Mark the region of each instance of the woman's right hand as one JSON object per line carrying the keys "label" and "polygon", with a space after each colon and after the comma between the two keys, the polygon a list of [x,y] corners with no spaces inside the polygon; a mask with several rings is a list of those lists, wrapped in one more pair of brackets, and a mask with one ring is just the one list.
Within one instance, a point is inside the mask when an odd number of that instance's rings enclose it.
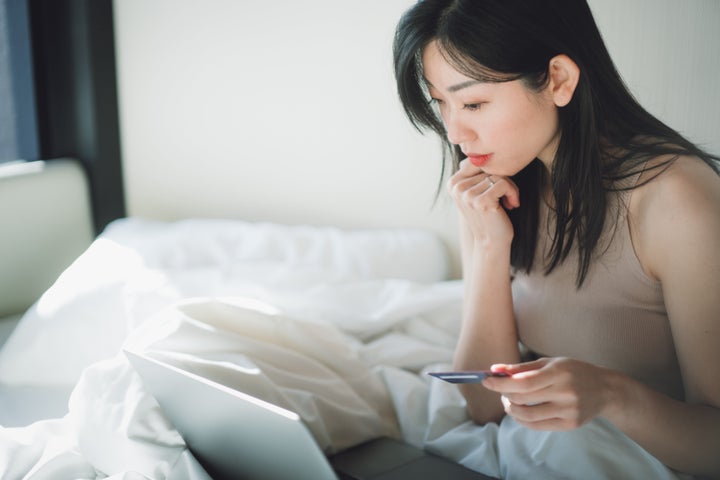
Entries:
{"label": "woman's right hand", "polygon": [[448,186],[451,195],[463,216],[468,227],[472,233],[475,242],[487,246],[497,246],[504,245],[509,248],[514,232],[511,222],[503,206],[509,210],[520,206],[518,186],[510,178],[485,173],[481,168],[474,165],[469,161],[462,161],[459,170],[449,179]]}

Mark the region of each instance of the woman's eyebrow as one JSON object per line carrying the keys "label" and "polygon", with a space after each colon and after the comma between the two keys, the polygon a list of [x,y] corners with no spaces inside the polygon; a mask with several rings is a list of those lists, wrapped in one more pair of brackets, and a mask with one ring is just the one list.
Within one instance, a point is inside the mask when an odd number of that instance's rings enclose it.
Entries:
{"label": "woman's eyebrow", "polygon": [[448,87],[448,91],[452,93],[456,92],[463,89],[484,82],[482,82],[478,80],[467,80],[469,81],[462,82]]}
{"label": "woman's eyebrow", "polygon": [[[447,92],[454,93],[458,91],[483,82],[479,80],[468,80],[448,87]],[[427,87],[432,89],[439,90],[433,86],[431,82],[430,82],[426,78],[422,79],[425,81]]]}

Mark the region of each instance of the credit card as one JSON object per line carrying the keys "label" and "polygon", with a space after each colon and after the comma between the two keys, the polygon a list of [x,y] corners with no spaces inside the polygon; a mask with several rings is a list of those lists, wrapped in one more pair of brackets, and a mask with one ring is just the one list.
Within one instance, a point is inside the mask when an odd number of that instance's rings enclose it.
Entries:
{"label": "credit card", "polygon": [[460,372],[454,371],[456,372],[430,372],[427,374],[451,383],[479,383],[486,378],[490,376],[501,377],[505,377],[510,376],[504,372],[480,371],[466,371]]}

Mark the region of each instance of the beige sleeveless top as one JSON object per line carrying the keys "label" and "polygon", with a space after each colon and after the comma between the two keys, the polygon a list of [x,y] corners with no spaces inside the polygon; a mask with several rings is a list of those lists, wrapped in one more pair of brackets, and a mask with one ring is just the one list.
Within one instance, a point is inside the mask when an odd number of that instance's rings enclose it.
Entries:
{"label": "beige sleeveless top", "polygon": [[609,211],[619,211],[617,230],[614,226],[615,214],[609,213],[596,258],[592,263],[585,281],[580,289],[576,288],[577,263],[578,257],[575,247],[564,262],[546,276],[544,271],[554,229],[553,217],[550,208],[545,205],[541,207],[540,234],[536,258],[532,273],[515,272],[512,286],[513,300],[520,341],[533,352],[542,356],[566,356],[623,372],[655,389],[679,399],[684,397],[682,381],[660,283],[653,280],[645,274],[634,252],[627,220],[627,203],[630,193],[611,194],[613,204]]}

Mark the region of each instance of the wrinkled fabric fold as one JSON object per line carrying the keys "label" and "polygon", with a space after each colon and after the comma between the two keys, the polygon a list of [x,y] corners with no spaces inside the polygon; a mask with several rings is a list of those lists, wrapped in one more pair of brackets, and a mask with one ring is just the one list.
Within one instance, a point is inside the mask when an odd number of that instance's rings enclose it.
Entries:
{"label": "wrinkled fabric fold", "polygon": [[200,300],[181,304],[165,311],[133,333],[125,344],[126,349],[144,353],[188,371],[295,412],[303,419],[323,451],[334,452],[380,436],[400,437],[393,406],[380,374],[369,364],[363,362],[358,352],[361,344],[329,324],[307,322],[215,300]]}
{"label": "wrinkled fabric fold", "polygon": [[[123,346],[299,413],[321,448],[331,453],[379,436],[392,436],[488,475],[504,479],[614,478],[649,478],[668,480],[680,478],[606,421],[599,418],[572,432],[540,432],[526,429],[507,417],[499,424],[476,425],[467,417],[465,400],[455,386],[430,377],[425,372],[450,369],[454,346],[442,335],[433,335],[434,331],[447,331],[447,317],[457,314],[457,295],[438,296],[431,309],[403,318],[371,337],[362,339],[323,316],[297,318],[272,305],[245,298],[198,298],[171,304],[131,332]],[[78,478],[124,480],[207,480],[207,476],[122,353],[86,368],[71,395],[69,415],[62,419],[40,422],[24,428],[0,430],[0,479],[43,480],[53,478]]]}

